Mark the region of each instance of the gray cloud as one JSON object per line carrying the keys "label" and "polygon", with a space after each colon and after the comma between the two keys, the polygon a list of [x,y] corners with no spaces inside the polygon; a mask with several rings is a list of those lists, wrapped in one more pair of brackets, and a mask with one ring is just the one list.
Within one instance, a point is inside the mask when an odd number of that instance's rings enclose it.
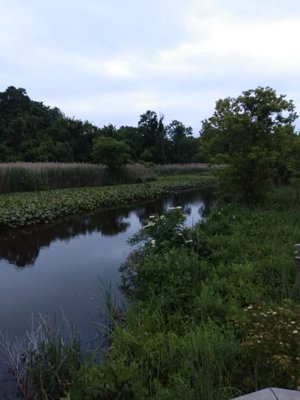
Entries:
{"label": "gray cloud", "polygon": [[0,0],[0,67],[1,91],[10,85],[25,88],[31,98],[59,108],[69,116],[90,121],[100,126],[110,123],[119,126],[123,124],[136,125],[140,114],[149,109],[165,114],[166,122],[177,119],[193,127],[196,135],[200,127],[200,121],[212,114],[216,100],[228,96],[237,96],[241,91],[259,86],[270,86],[300,104],[300,95],[296,89],[299,85],[300,57],[296,51],[300,28],[300,4],[292,0],[281,1],[273,0],[247,0],[240,2],[229,0],[155,0],[150,2],[145,0],[62,0],[58,3],[50,2],[11,0]]}

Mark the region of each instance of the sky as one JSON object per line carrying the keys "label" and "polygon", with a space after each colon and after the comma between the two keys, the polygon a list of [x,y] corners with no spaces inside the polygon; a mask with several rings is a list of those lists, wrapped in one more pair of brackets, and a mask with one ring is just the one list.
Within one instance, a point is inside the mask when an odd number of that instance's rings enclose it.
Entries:
{"label": "sky", "polygon": [[24,88],[31,99],[42,102],[48,106],[60,108],[66,116],[90,122],[100,127],[111,124],[117,127],[124,125],[137,126],[140,115],[149,110],[155,111],[159,116],[164,115],[165,124],[177,119],[187,126],[192,126],[195,136],[199,135],[201,121],[212,116],[217,99],[239,96],[243,90],[269,86],[293,101],[300,115],[300,0],[99,0],[0,0],[0,93],[10,86]]}

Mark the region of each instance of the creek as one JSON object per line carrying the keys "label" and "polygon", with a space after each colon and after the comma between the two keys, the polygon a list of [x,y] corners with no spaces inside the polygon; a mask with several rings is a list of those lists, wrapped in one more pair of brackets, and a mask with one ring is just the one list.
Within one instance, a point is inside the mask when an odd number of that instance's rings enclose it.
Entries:
{"label": "creek", "polygon": [[[17,229],[0,232],[0,331],[11,336],[24,336],[26,329],[30,329],[31,316],[40,313],[48,315],[51,320],[59,319],[62,313],[79,329],[83,347],[88,347],[97,334],[93,327],[93,321],[101,322],[103,316],[99,307],[99,287],[110,288],[112,296],[118,296],[122,301],[122,295],[119,290],[120,278],[119,268],[133,248],[127,242],[130,237],[139,230],[148,217],[174,206],[181,206],[187,215],[186,226],[191,226],[198,222],[209,209],[211,202],[211,194],[203,190],[175,193],[162,198],[123,208],[99,210],[89,214],[77,216],[49,225],[37,226],[33,228]],[[1,368],[3,373],[4,369],[0,365],[0,392],[1,390]]]}

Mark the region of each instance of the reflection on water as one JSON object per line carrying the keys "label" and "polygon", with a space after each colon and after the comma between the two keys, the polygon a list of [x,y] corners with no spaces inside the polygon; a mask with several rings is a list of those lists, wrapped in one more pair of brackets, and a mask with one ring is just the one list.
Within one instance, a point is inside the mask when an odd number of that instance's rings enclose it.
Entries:
{"label": "reflection on water", "polygon": [[211,193],[203,191],[201,193],[193,191],[174,194],[162,199],[158,199],[138,205],[133,208],[128,207],[109,210],[101,210],[87,215],[74,217],[60,223],[50,225],[0,232],[0,260],[4,259],[17,267],[34,266],[41,249],[48,247],[55,241],[67,241],[83,235],[98,233],[102,236],[112,237],[127,231],[132,222],[133,214],[135,214],[139,221],[138,226],[143,223],[148,216],[156,213],[160,213],[164,210],[174,205],[179,205],[183,207],[185,213],[188,217],[188,224],[191,225],[199,220],[209,209],[211,202]]}
{"label": "reflection on water", "polygon": [[22,335],[29,324],[31,313],[45,312],[52,318],[60,314],[61,307],[66,316],[79,327],[84,341],[91,340],[91,321],[99,318],[96,305],[98,278],[106,285],[111,285],[113,293],[118,293],[119,279],[119,268],[132,249],[128,244],[128,238],[139,230],[143,221],[150,215],[161,212],[168,207],[180,205],[188,215],[187,222],[190,226],[197,222],[210,205],[210,193],[192,191],[171,195],[163,199],[159,199],[130,207],[111,210],[103,210],[82,216],[77,216],[56,224],[25,229],[0,232],[0,330],[12,335]]}
{"label": "reflection on water", "polygon": [[[148,216],[161,212],[171,206],[182,206],[187,216],[187,225],[191,226],[199,221],[209,209],[211,202],[211,193],[195,191],[174,194],[162,199],[147,202],[130,207],[110,210],[102,210],[82,216],[77,216],[52,225],[0,232],[0,331],[12,336],[23,336],[29,327],[32,314],[42,313],[48,315],[53,319],[60,316],[63,308],[64,315],[80,329],[83,346],[86,347],[94,337],[91,321],[101,321],[102,316],[99,307],[99,278],[106,287],[111,286],[113,295],[119,295],[119,268],[132,249],[127,242],[130,237],[140,229],[142,223]],[[5,375],[0,362],[0,378]]]}

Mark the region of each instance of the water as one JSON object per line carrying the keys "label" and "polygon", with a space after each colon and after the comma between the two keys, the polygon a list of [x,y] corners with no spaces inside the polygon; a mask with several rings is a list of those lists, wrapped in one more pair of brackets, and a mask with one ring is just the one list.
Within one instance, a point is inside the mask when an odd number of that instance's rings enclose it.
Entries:
{"label": "water", "polygon": [[193,191],[170,195],[165,198],[129,207],[110,210],[102,210],[86,215],[73,217],[65,221],[47,226],[41,226],[29,229],[12,230],[0,233],[0,330],[12,336],[22,336],[30,325],[31,315],[39,313],[47,314],[52,319],[60,317],[62,308],[66,317],[79,328],[84,347],[92,341],[94,335],[92,321],[99,321],[103,317],[99,311],[99,281],[107,287],[111,287],[112,293],[121,296],[118,289],[120,281],[119,268],[133,248],[126,241],[141,228],[143,222],[150,215],[161,212],[172,206],[182,206],[187,215],[187,225],[191,226],[201,219],[210,202],[209,194]]}

